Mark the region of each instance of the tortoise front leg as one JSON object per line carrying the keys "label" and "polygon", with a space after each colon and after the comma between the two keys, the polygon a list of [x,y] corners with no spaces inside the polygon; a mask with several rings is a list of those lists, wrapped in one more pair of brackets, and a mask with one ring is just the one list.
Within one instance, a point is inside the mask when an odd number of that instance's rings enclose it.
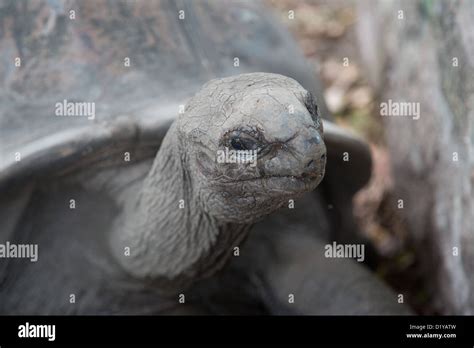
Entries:
{"label": "tortoise front leg", "polygon": [[260,243],[252,243],[254,257],[258,257],[252,278],[268,311],[272,314],[338,315],[382,315],[386,314],[401,315],[411,314],[409,309],[405,305],[398,303],[398,296],[364,266],[351,259],[325,258],[325,243],[304,229],[294,230],[282,228],[278,231],[259,234]]}

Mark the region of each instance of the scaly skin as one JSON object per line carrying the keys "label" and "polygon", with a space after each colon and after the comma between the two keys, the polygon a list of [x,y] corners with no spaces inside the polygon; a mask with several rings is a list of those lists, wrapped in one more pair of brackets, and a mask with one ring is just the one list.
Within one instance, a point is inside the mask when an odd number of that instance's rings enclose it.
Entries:
{"label": "scaly skin", "polygon": [[[128,202],[111,237],[114,255],[126,271],[135,277],[159,282],[160,288],[183,286],[203,277],[209,276],[222,267],[235,246],[244,238],[252,223],[276,210],[291,199],[316,188],[323,178],[326,160],[326,150],[322,135],[322,126],[313,97],[295,81],[287,77],[264,73],[253,73],[209,81],[190,101],[185,111],[170,128],[136,199]],[[216,163],[217,152],[244,142],[248,148],[258,148],[256,166],[246,163]],[[123,254],[126,247],[130,247],[130,255]],[[180,199],[184,204],[184,208],[179,208]]]}

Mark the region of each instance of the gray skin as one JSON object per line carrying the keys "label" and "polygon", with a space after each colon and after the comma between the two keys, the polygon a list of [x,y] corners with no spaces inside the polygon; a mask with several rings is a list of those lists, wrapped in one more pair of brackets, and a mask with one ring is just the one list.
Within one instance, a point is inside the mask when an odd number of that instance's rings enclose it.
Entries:
{"label": "gray skin", "polygon": [[[1,313],[28,314],[408,314],[408,310],[397,302],[397,297],[369,272],[351,260],[324,258],[324,238],[330,238],[331,228],[321,192],[303,194],[316,188],[324,176],[326,150],[322,135],[322,123],[311,95],[292,79],[280,75],[256,73],[210,81],[189,101],[185,112],[170,127],[155,157],[131,167],[113,167],[97,173],[80,173],[50,184],[32,194],[21,225],[16,231],[17,240],[39,244],[41,255],[37,264],[12,259],[6,267],[0,293]],[[262,148],[255,167],[244,164],[215,163],[217,150],[229,145],[236,129],[241,130],[239,137]],[[253,223],[288,203],[288,199],[295,199],[299,209],[285,211],[258,224],[245,243],[241,244]],[[60,201],[67,202],[73,196],[81,206],[75,211],[56,205]],[[242,253],[227,262],[239,244]],[[178,303],[180,293],[186,295],[186,304]],[[21,194],[11,204],[22,206]],[[294,105],[294,114],[288,114],[288,104]],[[295,303],[288,303],[289,294],[295,295]],[[184,209],[178,208],[181,198],[185,203]],[[75,304],[69,302],[71,294],[75,295]],[[130,256],[123,253],[130,246]]]}
{"label": "gray skin", "polygon": [[[326,160],[326,150],[322,135],[322,125],[311,95],[294,80],[280,75],[253,73],[210,81],[189,101],[187,109],[170,128],[137,197],[133,199],[127,194],[126,207],[112,236],[113,248],[118,261],[132,276],[173,281],[177,279],[188,282],[213,273],[222,266],[232,250],[246,235],[252,223],[306,192],[315,189],[323,178]],[[217,163],[217,152],[226,150],[249,150],[258,149],[256,165],[249,163]],[[124,247],[131,247],[131,256],[124,256]],[[177,208],[182,198],[185,209]],[[289,105],[293,106],[293,113],[289,114]],[[235,142],[241,144],[236,148],[232,147]]]}

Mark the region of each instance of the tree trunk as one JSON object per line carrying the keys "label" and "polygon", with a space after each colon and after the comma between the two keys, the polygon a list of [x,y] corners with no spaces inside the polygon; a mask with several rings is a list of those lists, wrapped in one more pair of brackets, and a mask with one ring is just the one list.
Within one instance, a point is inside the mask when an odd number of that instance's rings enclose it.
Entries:
{"label": "tree trunk", "polygon": [[453,313],[466,314],[474,312],[474,126],[474,1],[468,1],[372,1],[360,2],[357,28],[360,40],[360,49],[369,79],[378,93],[380,103],[399,102],[419,103],[419,120],[413,110],[406,117],[382,116],[391,159],[397,198],[397,205],[406,221],[410,235],[415,242],[434,308],[441,313],[449,314]]}

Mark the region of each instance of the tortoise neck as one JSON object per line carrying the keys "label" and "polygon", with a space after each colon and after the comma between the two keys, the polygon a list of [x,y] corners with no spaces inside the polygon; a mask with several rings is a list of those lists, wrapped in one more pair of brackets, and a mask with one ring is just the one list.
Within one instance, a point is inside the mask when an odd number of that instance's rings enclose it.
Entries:
{"label": "tortoise neck", "polygon": [[221,267],[232,253],[232,249],[243,239],[250,226],[221,224],[204,211],[197,196],[193,192],[193,182],[185,166],[176,129],[175,122],[166,135],[149,172],[136,199],[123,215],[127,218],[118,227],[119,232],[115,239],[114,249],[118,252],[119,261],[129,273],[136,277],[177,282],[188,282],[211,274]]}

